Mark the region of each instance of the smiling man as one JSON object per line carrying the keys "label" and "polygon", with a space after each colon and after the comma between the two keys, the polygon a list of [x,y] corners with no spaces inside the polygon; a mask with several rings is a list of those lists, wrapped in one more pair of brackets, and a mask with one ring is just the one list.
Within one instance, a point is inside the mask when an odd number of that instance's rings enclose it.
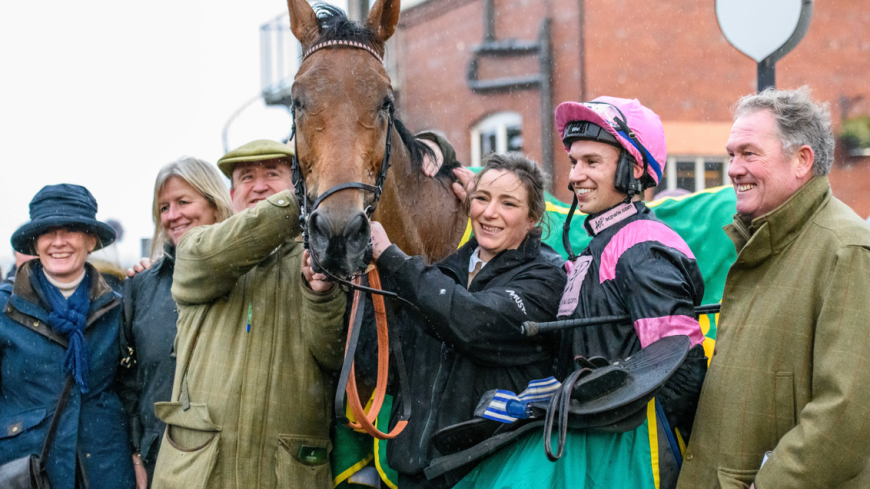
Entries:
{"label": "smiling man", "polygon": [[704,295],[704,283],[694,255],[682,238],[654,215],[641,200],[642,191],[659,183],[667,156],[663,126],[658,115],[636,100],[604,96],[586,103],[566,102],[557,107],[554,118],[572,166],[569,179],[579,210],[587,214],[584,225],[592,239],[586,249],[572,262],[558,312],[559,319],[579,319],[606,316],[629,316],[623,323],[579,328],[565,333],[559,361],[563,379],[576,368],[576,357],[603,357],[611,362],[623,360],[665,336],[688,335],[694,348],[680,373],[660,391],[656,402],[665,415],[651,415],[646,410],[636,417],[637,423],[623,423],[608,433],[572,431],[567,443],[575,447],[584,446],[586,454],[574,451],[554,464],[543,463],[547,471],[570,471],[576,480],[596,481],[595,487],[673,488],[677,481],[680,454],[674,433],[678,428],[684,438],[688,436],[706,365],[701,344],[704,338],[693,311]]}
{"label": "smiling man", "polygon": [[729,171],[737,196],[737,215],[725,231],[734,242],[739,256],[727,275],[717,333],[717,345],[705,383],[678,488],[744,488],[754,484],[758,489],[845,488],[870,487],[870,435],[867,420],[870,415],[870,369],[863,363],[870,358],[870,228],[845,204],[833,197],[827,176],[833,163],[834,140],[827,107],[814,104],[806,87],[793,91],[769,90],[742,98],[735,106],[735,121],[726,148],[731,158]]}
{"label": "smiling man", "polygon": [[268,489],[280,487],[331,488],[329,427],[334,389],[331,374],[340,367],[343,357],[345,293],[312,272],[299,237],[300,225],[290,166],[294,148],[274,141],[258,140],[231,151],[218,161],[218,167],[231,180],[234,215],[220,223],[189,229],[177,242],[172,294],[178,305],[177,364],[171,402],[155,403],[155,413],[167,426],[156,464],[153,488],[160,489],[195,487]]}

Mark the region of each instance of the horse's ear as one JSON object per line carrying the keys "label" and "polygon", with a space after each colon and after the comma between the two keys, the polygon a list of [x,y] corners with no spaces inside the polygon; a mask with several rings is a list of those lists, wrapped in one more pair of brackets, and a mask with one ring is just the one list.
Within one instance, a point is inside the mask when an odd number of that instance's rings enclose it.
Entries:
{"label": "horse's ear", "polygon": [[301,42],[304,51],[319,35],[319,23],[315,12],[306,0],[287,0],[289,14],[290,18],[291,30],[296,38]]}
{"label": "horse's ear", "polygon": [[385,43],[394,33],[399,19],[400,9],[400,0],[378,0],[371,9],[367,19],[367,26],[377,33],[377,38],[381,43]]}

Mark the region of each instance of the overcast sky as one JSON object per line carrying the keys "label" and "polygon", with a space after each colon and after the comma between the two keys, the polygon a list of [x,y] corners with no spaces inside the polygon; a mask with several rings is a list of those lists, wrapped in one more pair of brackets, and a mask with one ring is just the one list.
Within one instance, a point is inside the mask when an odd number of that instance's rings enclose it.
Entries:
{"label": "overcast sky", "polygon": [[[214,164],[223,153],[221,131],[232,114],[260,92],[259,26],[279,15],[287,15],[286,1],[276,0],[215,1],[185,0],[137,2],[94,0],[76,2],[53,0],[36,2],[4,0],[0,2],[0,179],[0,264],[5,274],[13,260],[9,240],[14,230],[29,219],[28,203],[38,190],[47,184],[72,183],[86,186],[98,200],[100,220],[120,219],[127,233],[119,246],[123,263],[139,257],[139,239],[152,236],[151,206],[154,180],[159,167],[184,155],[196,156]],[[259,138],[281,139],[289,132],[290,117],[283,108],[267,108],[257,102],[241,115],[231,133],[231,147]],[[331,2],[344,7],[345,0]]]}

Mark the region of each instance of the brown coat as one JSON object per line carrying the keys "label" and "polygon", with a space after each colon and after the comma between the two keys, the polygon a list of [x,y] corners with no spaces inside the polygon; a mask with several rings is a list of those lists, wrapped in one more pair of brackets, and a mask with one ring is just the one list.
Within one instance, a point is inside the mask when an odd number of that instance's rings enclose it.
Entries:
{"label": "brown coat", "polygon": [[[716,349],[705,382],[678,488],[747,488],[754,480],[758,489],[870,487],[870,471],[866,468],[870,450],[870,242],[870,228],[850,208],[832,196],[827,177],[815,177],[778,208],[747,225],[737,217],[726,229],[739,254],[726,279]],[[767,451],[773,452],[762,469],[758,470]]]}
{"label": "brown coat", "polygon": [[309,488],[332,489],[329,428],[335,391],[329,371],[340,368],[344,351],[343,318],[346,296],[337,286],[325,295],[315,294],[301,282],[302,245],[293,239],[299,234],[298,215],[294,196],[285,190],[219,224],[199,227],[187,232],[178,245],[172,293],[179,306],[176,371],[171,402],[155,404],[156,415],[169,426],[159,452],[153,487],[159,489],[231,488],[236,489]]}

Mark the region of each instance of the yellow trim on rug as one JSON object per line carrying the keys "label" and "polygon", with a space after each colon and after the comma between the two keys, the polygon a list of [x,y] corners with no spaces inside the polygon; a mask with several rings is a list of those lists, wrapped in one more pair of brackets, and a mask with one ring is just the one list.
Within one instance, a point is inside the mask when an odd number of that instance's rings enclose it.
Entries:
{"label": "yellow trim on rug", "polygon": [[[346,417],[349,421],[353,423],[357,423],[357,420],[350,407],[349,403],[346,403]],[[373,392],[364,409],[364,413],[368,414],[372,406],[376,392]],[[358,428],[353,431],[360,433],[366,433],[364,429]]]}
{"label": "yellow trim on rug", "polygon": [[647,412],[647,418],[651,455],[651,465],[654,481],[654,485],[656,489],[660,489],[659,457],[658,446],[658,429],[655,406],[655,399],[653,399],[648,403]]}
{"label": "yellow trim on rug", "polygon": [[[559,206],[547,201],[546,204],[546,212],[555,212],[560,214],[567,215],[571,207],[565,207]],[[579,211],[575,210],[575,215],[579,216],[586,215]]]}
{"label": "yellow trim on rug", "polygon": [[680,201],[697,196],[703,194],[714,194],[724,190],[733,188],[733,185],[722,185],[724,186],[711,187],[700,191],[685,195],[676,197],[664,197],[660,199],[652,201],[647,203],[647,207],[655,207],[668,200]]}
{"label": "yellow trim on rug", "polygon": [[[379,439],[374,438],[374,456],[375,466],[379,474],[382,481],[391,489],[398,489],[396,485],[391,482],[385,473],[381,466],[379,454]],[[377,420],[375,424],[377,426]]]}
{"label": "yellow trim on rug", "polygon": [[469,219],[464,233],[459,244],[458,244],[457,248],[459,248],[465,244],[467,242],[468,242],[472,234],[472,230],[471,223],[470,219]]}
{"label": "yellow trim on rug", "polygon": [[[645,203],[648,208],[656,207],[668,200],[678,201],[677,202],[704,194],[714,194],[724,190],[734,188],[730,185],[722,186],[708,188],[701,191],[678,197],[666,197]],[[546,204],[546,211],[551,212],[555,212],[560,214],[567,215],[570,208],[570,206],[559,206],[548,201]],[[581,216],[586,215],[579,211],[575,211],[575,215]]]}
{"label": "yellow trim on rug", "polygon": [[680,432],[679,429],[675,428],[674,431],[676,435],[677,442],[681,453],[681,456],[684,456],[686,451],[686,445]]}
{"label": "yellow trim on rug", "polygon": [[368,465],[373,459],[373,455],[369,454],[363,459],[357,463],[350,467],[340,474],[334,478],[334,488],[340,484],[351,477],[352,475]]}

